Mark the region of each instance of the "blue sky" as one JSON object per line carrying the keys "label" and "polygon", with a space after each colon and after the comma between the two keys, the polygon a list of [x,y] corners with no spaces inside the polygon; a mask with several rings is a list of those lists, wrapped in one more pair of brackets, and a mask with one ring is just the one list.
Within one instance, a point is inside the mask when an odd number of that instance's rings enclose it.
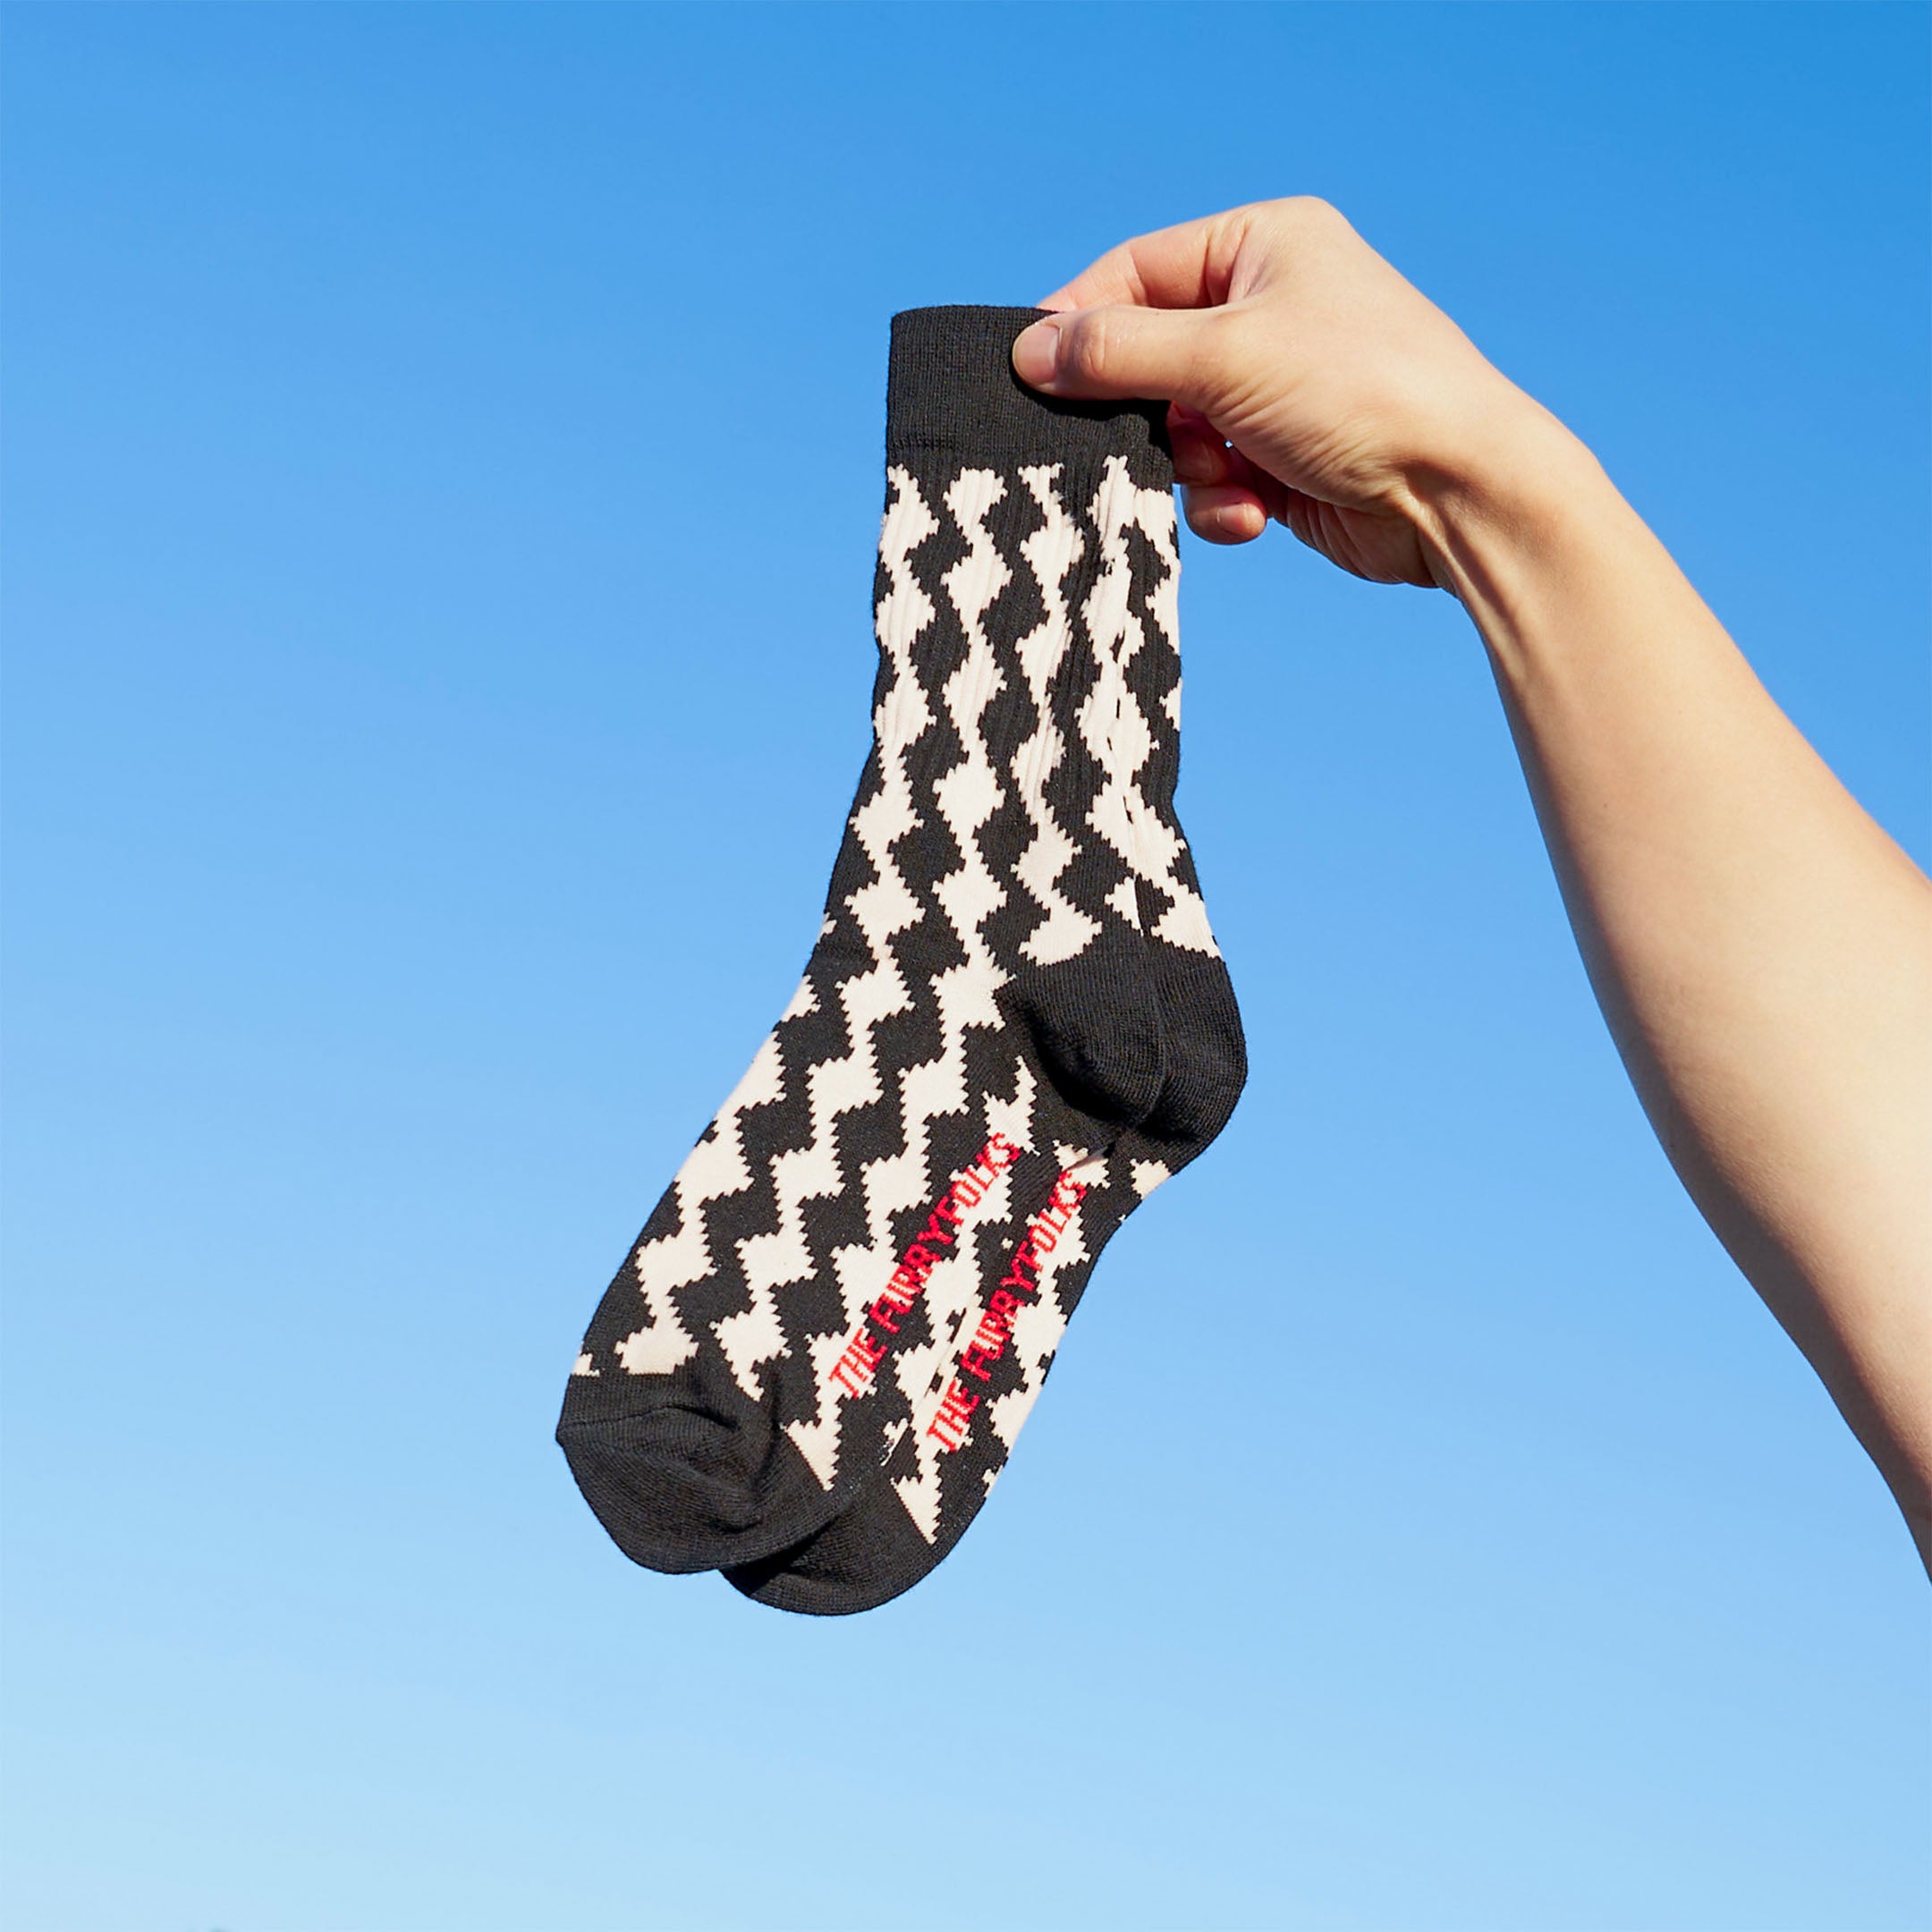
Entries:
{"label": "blue sky", "polygon": [[1292,544],[1185,555],[1186,820],[1248,1021],[1254,1076],[1232,1128],[1110,1250],[1013,1466],[962,1548],[911,1596],[856,1621],[801,1621],[628,1565],[584,1511],[548,1438],[566,1365],[609,1270],[794,984],[866,741],[886,321],[902,306],[1032,300],[1128,233],[1275,192],[1321,192],[1597,448],[1816,744],[1921,861],[1927,856],[1927,14],[1915,6],[733,8],[13,6],[5,70],[9,1142],[7,1426],[10,1927],[46,1932],[546,1932],[1309,1928],[1309,1932],[1872,1932],[1927,1923],[1927,1593],[1890,1501],[1817,1385],[1675,1189],[1590,1004],[1477,643],[1447,598],[1350,582]]}

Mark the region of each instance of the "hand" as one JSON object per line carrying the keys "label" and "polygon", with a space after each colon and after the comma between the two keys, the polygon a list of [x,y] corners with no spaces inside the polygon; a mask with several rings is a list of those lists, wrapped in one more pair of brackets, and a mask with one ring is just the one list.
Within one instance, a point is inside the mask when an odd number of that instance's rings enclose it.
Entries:
{"label": "hand", "polygon": [[1521,478],[1535,450],[1568,433],[1487,361],[1458,327],[1368,246],[1337,211],[1316,199],[1297,198],[1252,205],[1141,237],[1117,247],[1041,304],[1060,313],[1023,331],[1013,347],[1014,369],[1030,386],[1066,398],[1168,398],[1175,468],[1190,526],[1207,541],[1250,542],[1273,517],[1341,567],[1375,581],[1448,585],[1450,578],[1434,536],[1447,498]]}
{"label": "hand", "polygon": [[1932,1569],[1932,1284],[1928,1276],[1926,1097],[1932,1088],[1932,900],[1925,877],[1851,798],[1782,714],[1665,550],[1576,438],[1489,365],[1460,331],[1318,200],[1256,204],[1124,243],[1046,301],[1055,313],[1018,335],[1013,360],[1020,377],[1058,396],[1165,398],[1190,524],[1212,542],[1249,542],[1275,517],[1342,566],[1368,579],[1452,588],[1482,632],[1585,961],[1619,1048],[1674,1166],[1711,1226],[1808,1356],[1893,1487]]}

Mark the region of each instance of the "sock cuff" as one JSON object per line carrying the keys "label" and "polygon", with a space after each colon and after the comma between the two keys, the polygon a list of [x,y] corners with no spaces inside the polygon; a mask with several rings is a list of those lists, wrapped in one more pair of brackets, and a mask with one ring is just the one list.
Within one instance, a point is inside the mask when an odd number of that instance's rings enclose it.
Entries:
{"label": "sock cuff", "polygon": [[1028,388],[1012,370],[1011,349],[1019,334],[1047,311],[1029,308],[955,305],[905,310],[893,317],[887,386],[886,449],[888,457],[932,449],[994,459],[1101,460],[1113,454],[1131,458],[1137,480],[1154,487],[1169,487],[1173,479],[1164,402],[1081,402],[1047,397]]}

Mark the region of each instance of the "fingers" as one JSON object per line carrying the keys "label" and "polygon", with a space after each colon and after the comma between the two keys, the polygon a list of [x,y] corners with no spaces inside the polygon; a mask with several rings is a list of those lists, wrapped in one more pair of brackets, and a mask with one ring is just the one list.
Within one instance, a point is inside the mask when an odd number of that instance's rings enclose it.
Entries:
{"label": "fingers", "polygon": [[1255,492],[1235,484],[1186,487],[1182,494],[1183,509],[1190,527],[1203,540],[1220,545],[1236,545],[1251,541],[1262,535],[1271,520],[1266,508]]}
{"label": "fingers", "polygon": [[1252,210],[1243,208],[1162,230],[1121,243],[1038,305],[1056,311],[1114,304],[1176,309],[1214,306],[1224,301],[1233,261]]}
{"label": "fingers", "polygon": [[1213,397],[1216,375],[1211,314],[1111,304],[1055,315],[1030,326],[1018,336],[1012,353],[1014,370],[1029,386],[1056,396],[1086,399],[1159,398],[1175,401],[1195,410],[1204,410]]}
{"label": "fingers", "polygon": [[1203,417],[1176,403],[1170,408],[1166,424],[1175,478],[1182,486],[1209,485],[1235,479],[1235,465],[1241,462],[1217,430]]}
{"label": "fingers", "polygon": [[1270,521],[1282,518],[1288,493],[1281,484],[1233,448],[1205,419],[1178,405],[1169,411],[1168,430],[1176,481],[1182,486],[1182,509],[1191,528],[1207,541],[1223,545],[1250,542],[1262,534]]}

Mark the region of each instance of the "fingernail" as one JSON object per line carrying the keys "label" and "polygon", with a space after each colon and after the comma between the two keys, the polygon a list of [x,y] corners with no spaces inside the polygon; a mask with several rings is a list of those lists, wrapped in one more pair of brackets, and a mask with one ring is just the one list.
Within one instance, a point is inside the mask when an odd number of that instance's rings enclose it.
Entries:
{"label": "fingernail", "polygon": [[1042,321],[1030,326],[1017,337],[1013,349],[1013,364],[1021,379],[1031,386],[1039,387],[1051,384],[1056,369],[1059,327],[1054,321]]}

